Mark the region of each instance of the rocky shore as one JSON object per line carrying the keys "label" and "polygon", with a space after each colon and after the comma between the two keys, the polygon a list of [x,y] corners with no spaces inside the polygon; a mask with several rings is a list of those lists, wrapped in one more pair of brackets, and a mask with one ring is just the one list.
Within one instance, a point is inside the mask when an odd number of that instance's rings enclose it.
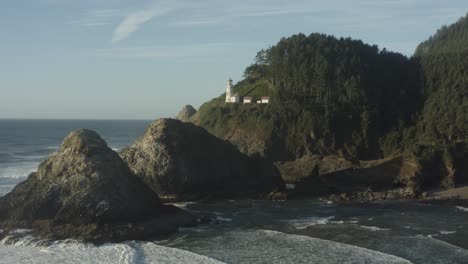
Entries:
{"label": "rocky shore", "polygon": [[130,171],[118,154],[109,148],[104,140],[95,132],[88,130],[79,130],[73,132],[66,137],[59,151],[54,154],[41,163],[37,172],[31,174],[28,179],[15,187],[12,192],[0,198],[0,228],[4,230],[2,237],[10,234],[7,230],[18,229],[33,229],[34,234],[47,239],[62,239],[71,238],[98,243],[134,239],[143,239],[167,234],[174,231],[181,226],[193,225],[196,221],[194,217],[176,207],[163,205],[156,194],[135,176]]}
{"label": "rocky shore", "polygon": [[[274,163],[264,157],[245,154],[229,142],[218,138],[194,124],[174,119],[160,119],[153,122],[142,136],[130,146],[117,153],[108,147],[105,141],[95,132],[83,129],[72,132],[64,140],[59,150],[41,163],[37,170],[5,196],[0,198],[0,238],[15,236],[14,229],[32,229],[32,234],[45,239],[65,239],[70,238],[97,243],[111,242],[126,240],[143,240],[166,235],[176,231],[179,227],[190,226],[210,221],[206,219],[199,219],[172,205],[164,205],[162,201],[197,201],[230,198],[246,198],[276,200],[316,198],[339,203],[404,199],[434,200],[468,199],[468,188],[452,189],[457,182],[463,182],[464,172],[459,160],[453,160],[451,164],[416,160],[400,155],[381,160],[369,161],[349,160],[337,155],[306,155],[297,160]],[[440,186],[446,189],[430,191]],[[458,171],[452,165],[462,169]]]}
{"label": "rocky shore", "polygon": [[64,140],[59,150],[53,154],[40,164],[37,171],[31,174],[26,181],[19,184],[9,193],[0,199],[0,238],[16,236],[15,229],[32,229],[31,234],[47,239],[75,239],[96,243],[113,242],[125,240],[144,240],[169,234],[184,226],[190,226],[207,221],[196,217],[172,205],[164,205],[161,201],[160,196],[167,200],[192,200],[243,197],[257,198],[272,191],[284,191],[284,184],[274,164],[265,159],[246,156],[229,143],[213,136],[200,127],[173,119],[159,119],[150,125],[143,136],[119,154],[108,147],[106,143],[96,132],[84,129],[72,132]]}

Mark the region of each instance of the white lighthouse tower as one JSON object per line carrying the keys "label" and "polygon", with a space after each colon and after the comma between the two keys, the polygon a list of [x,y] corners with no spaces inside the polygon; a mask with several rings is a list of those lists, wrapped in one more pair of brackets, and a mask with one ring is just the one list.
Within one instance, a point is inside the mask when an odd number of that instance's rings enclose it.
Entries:
{"label": "white lighthouse tower", "polygon": [[232,82],[233,82],[231,78],[230,78],[227,83],[226,92],[226,102],[231,102],[231,98],[233,94],[233,87]]}
{"label": "white lighthouse tower", "polygon": [[233,87],[233,82],[231,78],[230,78],[227,83],[226,92],[226,103],[238,103],[239,101],[239,96],[236,92],[236,94],[234,94]]}

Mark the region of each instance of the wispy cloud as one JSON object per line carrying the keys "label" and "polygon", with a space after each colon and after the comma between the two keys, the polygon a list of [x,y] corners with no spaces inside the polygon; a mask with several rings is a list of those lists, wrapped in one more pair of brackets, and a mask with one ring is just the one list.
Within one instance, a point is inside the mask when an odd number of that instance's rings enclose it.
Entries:
{"label": "wispy cloud", "polygon": [[112,42],[115,43],[121,41],[129,36],[134,32],[138,30],[142,25],[152,20],[153,18],[164,15],[168,13],[174,9],[171,8],[163,7],[161,8],[152,8],[145,10],[138,11],[131,13],[124,17],[123,21],[117,26],[115,30],[112,38]]}

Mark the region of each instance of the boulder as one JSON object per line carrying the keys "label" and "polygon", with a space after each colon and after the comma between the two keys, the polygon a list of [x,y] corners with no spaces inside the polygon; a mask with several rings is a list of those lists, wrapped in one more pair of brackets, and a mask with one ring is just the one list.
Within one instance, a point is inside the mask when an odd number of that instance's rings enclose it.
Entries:
{"label": "boulder", "polygon": [[130,171],[118,154],[109,148],[104,140],[95,132],[88,130],[79,130],[73,132],[66,137],[59,151],[54,154],[41,163],[37,171],[29,176],[27,180],[19,184],[8,194],[0,199],[0,228],[8,229],[27,228],[35,229],[38,234],[54,239],[75,238],[95,242],[116,241],[130,239],[141,239],[171,232],[183,223],[187,224],[192,221],[191,217],[178,209],[162,205],[157,195],[134,175]]}
{"label": "boulder", "polygon": [[178,114],[176,118],[177,119],[184,122],[190,121],[189,120],[192,116],[196,114],[197,110],[192,106],[191,105],[187,105],[182,108],[182,109]]}
{"label": "boulder", "polygon": [[267,193],[276,188],[281,190],[284,185],[277,170],[272,163],[261,158],[251,158],[242,153],[233,145],[210,134],[206,130],[191,123],[186,123],[173,119],[160,119],[153,122],[147,129],[144,135],[128,148],[121,150],[120,155],[128,165],[133,173],[142,179],[145,183],[162,197],[166,198],[185,199],[199,198],[204,196],[215,197],[224,197],[252,193],[259,195],[263,192]]}

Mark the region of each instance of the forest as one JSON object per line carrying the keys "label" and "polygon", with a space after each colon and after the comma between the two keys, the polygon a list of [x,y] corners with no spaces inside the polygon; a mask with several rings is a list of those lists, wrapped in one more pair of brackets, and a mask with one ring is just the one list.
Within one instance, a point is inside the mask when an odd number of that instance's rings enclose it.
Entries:
{"label": "forest", "polygon": [[[367,145],[375,144],[379,141],[381,150],[389,154],[398,149],[417,142],[430,145],[445,145],[457,142],[467,142],[468,132],[468,15],[451,26],[445,26],[427,40],[418,46],[413,56],[409,58],[403,55],[349,38],[341,38],[315,33],[308,36],[301,34],[282,39],[275,45],[257,53],[254,63],[246,68],[244,76],[250,81],[266,80],[274,90],[276,103],[294,105],[303,110],[312,109],[329,117],[331,127],[322,127],[337,132],[344,126],[353,127],[354,138],[358,141],[367,141]],[[317,114],[312,114],[310,118],[322,118]]]}
{"label": "forest", "polygon": [[248,153],[259,153],[276,161],[293,160],[309,154],[330,154],[342,156],[349,159],[378,159],[401,154],[420,157],[424,159],[451,157],[454,149],[468,149],[468,15],[451,25],[443,27],[417,47],[413,55],[409,57],[350,38],[339,38],[324,34],[315,33],[307,35],[301,33],[282,39],[276,44],[258,52],[252,64],[245,69],[244,78],[235,85],[236,92],[244,96],[271,95],[271,104],[264,107],[255,106],[225,105],[223,95],[202,105],[193,121],[219,137],[229,140]]}

